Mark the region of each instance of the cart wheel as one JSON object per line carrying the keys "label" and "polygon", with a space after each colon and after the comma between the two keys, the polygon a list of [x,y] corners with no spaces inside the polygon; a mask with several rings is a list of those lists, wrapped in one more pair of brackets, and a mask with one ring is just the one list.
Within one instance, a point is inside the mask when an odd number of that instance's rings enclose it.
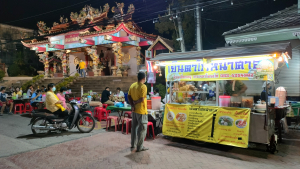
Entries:
{"label": "cart wheel", "polygon": [[268,147],[269,152],[272,152],[270,153],[275,154],[275,152],[278,152],[277,147],[277,143],[275,142],[271,142],[269,146]]}

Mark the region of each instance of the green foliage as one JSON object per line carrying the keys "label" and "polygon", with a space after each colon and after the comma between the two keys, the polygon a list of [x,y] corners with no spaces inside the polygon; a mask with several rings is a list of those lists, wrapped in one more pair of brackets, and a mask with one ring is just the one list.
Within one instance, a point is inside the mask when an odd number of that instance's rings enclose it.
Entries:
{"label": "green foliage", "polygon": [[7,71],[9,76],[11,77],[21,75],[21,69],[17,64],[13,64],[9,66]]}
{"label": "green foliage", "polygon": [[75,73],[75,77],[79,77],[79,73]]}
{"label": "green foliage", "polygon": [[1,70],[0,71],[0,81],[2,81],[4,76],[5,76],[5,72]]}
{"label": "green foliage", "polygon": [[[160,17],[159,15],[159,22],[155,24],[155,28],[161,36],[168,38],[172,38],[173,43],[174,47],[176,50],[180,50],[180,45],[178,41],[175,39],[179,38],[178,26],[177,21],[176,19],[171,21],[168,19],[171,17]],[[189,11],[191,12],[186,12],[181,14],[182,26],[184,34],[183,37],[185,42],[186,50],[191,50],[195,45],[195,28],[194,11]],[[177,6],[175,5],[183,6],[194,3],[194,1],[192,0],[178,0],[180,4],[172,4],[171,8]]]}
{"label": "green foliage", "polygon": [[59,92],[61,87],[67,87],[67,86],[71,81],[72,83],[75,78],[76,74],[73,76],[69,76],[71,77],[66,78],[61,82],[58,84],[56,84],[56,91]]}
{"label": "green foliage", "polygon": [[23,54],[22,52],[17,52],[16,54],[16,58],[15,58],[13,63],[19,66],[21,66],[25,65]]}
{"label": "green foliage", "polygon": [[33,77],[32,80],[28,81],[21,86],[22,90],[25,90],[23,91],[27,90],[28,86],[31,85],[32,85],[37,81],[45,77],[43,76],[45,75],[40,75]]}

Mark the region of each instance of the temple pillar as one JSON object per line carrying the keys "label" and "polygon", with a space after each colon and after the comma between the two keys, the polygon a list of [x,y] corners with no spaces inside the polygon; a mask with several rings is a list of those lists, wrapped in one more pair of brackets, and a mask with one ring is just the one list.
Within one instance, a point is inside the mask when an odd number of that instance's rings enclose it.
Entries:
{"label": "temple pillar", "polygon": [[55,74],[57,70],[56,67],[57,63],[55,61],[53,64],[53,73]]}
{"label": "temple pillar", "polygon": [[43,54],[45,58],[44,61],[44,65],[45,77],[49,77],[49,66],[48,57],[49,53],[48,52],[44,52],[44,54]]}
{"label": "temple pillar", "polygon": [[94,76],[98,76],[98,72],[99,56],[97,54],[96,46],[92,46],[92,48],[86,48],[86,50],[88,54],[92,59],[93,60],[92,65]]}
{"label": "temple pillar", "polygon": [[62,57],[62,62],[63,72],[63,76],[66,77],[67,77],[67,66],[66,53],[64,53]]}

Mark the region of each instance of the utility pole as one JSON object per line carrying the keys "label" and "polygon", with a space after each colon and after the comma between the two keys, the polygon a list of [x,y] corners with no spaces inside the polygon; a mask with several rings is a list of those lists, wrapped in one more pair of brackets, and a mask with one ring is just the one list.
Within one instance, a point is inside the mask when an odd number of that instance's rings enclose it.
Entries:
{"label": "utility pole", "polygon": [[180,14],[180,12],[178,8],[176,10],[176,14],[178,21],[178,29],[180,38],[181,46],[181,52],[185,52],[185,46],[183,34],[182,24]]}
{"label": "utility pole", "polygon": [[197,51],[201,51],[202,49],[202,37],[201,22],[201,14],[200,7],[198,5],[200,2],[200,0],[196,0],[196,5],[197,3],[196,10],[196,16],[195,20],[196,24],[195,22],[196,26],[196,45]]}

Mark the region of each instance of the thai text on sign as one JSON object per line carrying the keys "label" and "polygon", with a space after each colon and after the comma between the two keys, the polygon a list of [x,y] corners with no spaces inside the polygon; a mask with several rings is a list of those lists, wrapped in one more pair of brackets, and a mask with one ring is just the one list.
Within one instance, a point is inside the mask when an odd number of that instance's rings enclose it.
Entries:
{"label": "thai text on sign", "polygon": [[235,108],[219,107],[209,106],[189,105],[167,104],[165,110],[164,120],[163,125],[163,134],[170,136],[190,139],[195,140],[221,144],[244,148],[248,148],[249,129],[250,121],[250,109]]}
{"label": "thai text on sign", "polygon": [[175,61],[169,62],[165,62],[166,66],[165,72],[168,81],[175,81],[179,80],[184,81],[191,81],[220,80],[263,80],[264,76],[268,76],[268,80],[274,80],[274,59],[271,57],[238,57],[233,59],[219,59],[205,60],[207,59],[199,60]]}

